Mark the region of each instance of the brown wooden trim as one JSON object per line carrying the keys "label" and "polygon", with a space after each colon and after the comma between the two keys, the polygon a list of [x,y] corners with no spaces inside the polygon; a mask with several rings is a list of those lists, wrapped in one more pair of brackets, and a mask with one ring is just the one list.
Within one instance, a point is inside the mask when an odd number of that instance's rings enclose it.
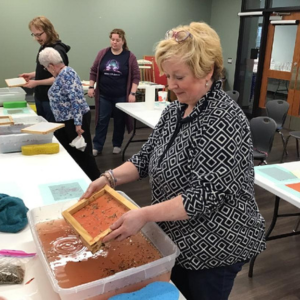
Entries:
{"label": "brown wooden trim", "polygon": [[266,73],[268,78],[272,78],[276,79],[285,80],[289,81],[291,77],[291,72],[284,71],[272,70],[268,70]]}
{"label": "brown wooden trim", "polygon": [[294,117],[299,117],[300,99],[300,91],[298,90],[294,90],[294,92],[292,106],[290,106],[289,113],[289,115],[296,116]]}

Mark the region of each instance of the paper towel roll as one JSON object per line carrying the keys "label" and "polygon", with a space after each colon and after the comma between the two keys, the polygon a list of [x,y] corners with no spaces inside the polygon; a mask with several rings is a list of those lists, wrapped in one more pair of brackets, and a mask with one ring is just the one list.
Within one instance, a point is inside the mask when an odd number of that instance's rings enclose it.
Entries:
{"label": "paper towel roll", "polygon": [[146,108],[149,109],[154,109],[155,99],[155,87],[153,86],[148,86],[150,87],[146,87],[145,92],[145,98]]}

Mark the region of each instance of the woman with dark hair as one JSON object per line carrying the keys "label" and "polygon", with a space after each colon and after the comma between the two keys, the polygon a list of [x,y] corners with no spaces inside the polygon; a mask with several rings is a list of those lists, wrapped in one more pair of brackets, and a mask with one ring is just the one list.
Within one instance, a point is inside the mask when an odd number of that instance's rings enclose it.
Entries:
{"label": "woman with dark hair", "polygon": [[35,88],[35,102],[37,110],[37,114],[43,117],[50,122],[56,122],[50,107],[48,95],[48,91],[50,87],[54,82],[54,78],[39,62],[38,58],[39,54],[43,49],[47,47],[51,47],[58,51],[62,58],[65,65],[68,66],[69,63],[67,53],[71,48],[60,41],[59,36],[50,20],[43,16],[39,16],[30,21],[28,26],[31,32],[31,36],[40,44],[40,46],[36,60],[36,70],[33,72],[20,74],[19,76],[24,78],[27,82],[23,87],[30,88]]}
{"label": "woman with dark hair", "polygon": [[[96,118],[95,119],[96,125],[95,136],[93,140],[94,147],[92,155],[96,156],[101,153],[105,142],[109,122],[112,112],[114,116],[114,128],[112,141],[113,145],[113,153],[117,154],[121,152],[121,147],[124,137],[125,123],[129,132],[129,123],[126,124],[126,114],[115,107],[117,103],[128,102],[135,102],[135,97],[137,88],[140,78],[140,73],[136,57],[128,48],[125,33],[122,29],[115,29],[109,34],[111,47],[100,50],[91,68],[90,75],[90,84],[88,94],[89,97],[95,97]],[[95,83],[97,83],[97,87],[94,88]]]}

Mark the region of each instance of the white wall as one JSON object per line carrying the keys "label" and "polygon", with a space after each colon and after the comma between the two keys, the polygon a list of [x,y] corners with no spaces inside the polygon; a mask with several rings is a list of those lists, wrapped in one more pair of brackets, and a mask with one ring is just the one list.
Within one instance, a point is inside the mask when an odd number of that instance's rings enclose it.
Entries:
{"label": "white wall", "polygon": [[53,23],[63,42],[71,46],[69,54],[70,64],[77,72],[83,81],[89,78],[89,71],[98,51],[103,48],[109,46],[109,32],[114,28],[121,28],[125,30],[130,50],[140,59],[144,55],[153,55],[153,48],[158,41],[163,38],[167,30],[180,24],[186,24],[192,21],[202,21],[209,22],[211,13],[211,0],[126,0],[22,0],[0,0],[0,87],[5,86],[4,79],[16,77],[20,73],[34,71],[36,58],[39,46],[31,37],[28,27],[29,21],[38,15],[45,15]]}

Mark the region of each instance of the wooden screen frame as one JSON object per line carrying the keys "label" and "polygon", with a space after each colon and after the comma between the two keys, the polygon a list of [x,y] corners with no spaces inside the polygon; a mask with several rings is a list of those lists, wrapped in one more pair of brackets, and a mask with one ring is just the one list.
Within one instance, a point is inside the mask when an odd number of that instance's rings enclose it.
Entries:
{"label": "wooden screen frame", "polygon": [[102,240],[105,236],[111,232],[111,229],[109,228],[105,230],[95,237],[93,238],[73,216],[75,213],[88,205],[106,193],[122,204],[130,210],[138,209],[138,207],[122,196],[113,189],[107,185],[105,187],[91,196],[90,198],[81,200],[66,210],[62,212],[62,215],[66,221],[75,231],[79,236],[85,246],[93,253],[97,252],[101,248],[102,244]]}
{"label": "wooden screen frame", "polygon": [[4,122],[0,122],[0,126],[3,125],[14,125],[14,123],[13,118],[9,115],[7,116],[0,116],[0,119],[4,119]]}

